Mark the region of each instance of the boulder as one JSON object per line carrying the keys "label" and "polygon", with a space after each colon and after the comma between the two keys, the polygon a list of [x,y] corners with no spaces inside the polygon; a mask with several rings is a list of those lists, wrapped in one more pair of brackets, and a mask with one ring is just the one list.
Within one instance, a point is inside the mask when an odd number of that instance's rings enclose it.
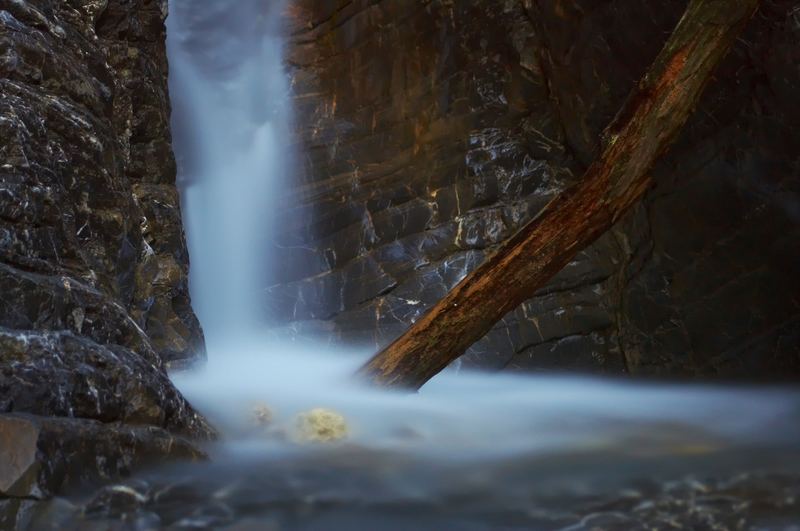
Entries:
{"label": "boulder", "polygon": [[118,345],[101,345],[71,332],[44,332],[11,330],[0,328],[0,413],[19,412],[45,416],[76,417],[107,422],[116,422],[157,426],[188,437],[206,439],[212,437],[213,430],[174,387],[163,368],[153,364],[129,349]]}
{"label": "boulder", "polygon": [[0,418],[0,497],[43,499],[70,488],[101,480],[108,481],[129,476],[134,469],[177,459],[199,460],[205,458],[205,454],[186,439],[152,426],[135,426],[117,423],[107,424],[87,419],[48,417],[20,414],[2,414]]}

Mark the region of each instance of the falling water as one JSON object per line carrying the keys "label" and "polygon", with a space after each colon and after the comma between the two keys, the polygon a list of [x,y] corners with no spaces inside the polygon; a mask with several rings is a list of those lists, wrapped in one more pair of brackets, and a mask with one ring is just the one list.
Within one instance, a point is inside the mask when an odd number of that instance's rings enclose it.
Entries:
{"label": "falling water", "polygon": [[[268,285],[270,262],[281,258],[270,250],[271,234],[281,229],[274,216],[279,191],[292,176],[287,147],[291,119],[289,89],[282,63],[281,2],[274,0],[171,0],[168,26],[173,129],[186,230],[192,263],[191,287],[194,306],[207,335],[209,364],[203,371],[173,375],[178,386],[223,432],[223,443],[213,450],[214,464],[177,473],[190,477],[198,492],[186,502],[189,522],[237,521],[244,514],[260,519],[280,513],[298,528],[304,517],[334,505],[347,516],[319,528],[366,528],[367,517],[355,517],[369,505],[374,523],[392,517],[392,506],[427,507],[403,522],[421,528],[441,528],[433,516],[451,504],[491,519],[524,506],[530,513],[537,492],[545,488],[551,495],[567,484],[574,494],[593,485],[628,481],[641,475],[667,478],[690,472],[726,470],[729,466],[781,467],[800,439],[800,397],[793,391],[648,384],[559,376],[527,377],[449,372],[438,376],[416,396],[362,389],[349,376],[369,352],[334,351],[311,344],[280,344],[265,338],[269,323],[262,312],[262,287]],[[320,406],[340,411],[348,420],[349,440],[323,447],[293,442],[292,431],[297,412]],[[252,405],[265,402],[276,414],[271,433],[254,430],[248,418]],[[222,516],[207,513],[217,505],[226,507]]]}
{"label": "falling water", "polygon": [[276,198],[288,170],[286,143],[290,118],[286,77],[282,74],[281,47],[277,24],[282,4],[274,0],[193,0],[172,2],[168,26],[170,62],[170,87],[173,98],[173,128],[186,230],[192,261],[190,284],[194,307],[202,322],[210,350],[222,348],[230,338],[252,333],[265,325],[258,288],[266,284],[270,271],[269,236],[275,229]]}

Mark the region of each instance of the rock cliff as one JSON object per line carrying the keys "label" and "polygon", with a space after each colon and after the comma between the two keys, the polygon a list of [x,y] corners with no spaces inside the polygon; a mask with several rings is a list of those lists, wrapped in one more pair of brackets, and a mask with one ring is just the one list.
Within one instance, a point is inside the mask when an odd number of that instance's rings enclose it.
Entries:
{"label": "rock cliff", "polygon": [[[0,412],[28,415],[3,417],[0,427],[0,453],[25,452],[42,457],[47,474],[29,468],[1,471],[0,494],[31,496],[48,493],[71,477],[58,466],[86,461],[72,479],[96,473],[112,477],[124,467],[101,462],[103,456],[130,464],[136,447],[153,443],[164,454],[181,454],[183,446],[164,430],[149,438],[143,424],[189,437],[209,437],[210,429],[172,385],[164,372],[167,363],[186,361],[203,353],[203,335],[190,306],[187,283],[188,257],[183,235],[170,139],[165,34],[166,0],[0,0]],[[28,435],[17,424],[34,426]],[[100,446],[89,445],[86,438],[95,438]]]}
{"label": "rock cliff", "polygon": [[[284,269],[278,284],[267,289],[272,304],[294,332],[378,348],[388,343],[564,187],[578,178],[595,156],[600,133],[659,50],[686,5],[684,1],[637,1],[477,0],[468,2],[393,0],[291,0],[288,9],[291,36],[286,58],[293,82],[297,134],[303,177],[288,198]],[[670,154],[654,169],[657,185],[638,208],[568,266],[552,283],[510,314],[460,360],[463,366],[513,370],[567,370],[691,377],[797,377],[800,373],[800,154],[800,115],[793,96],[800,90],[798,11],[787,2],[767,0],[721,69]]]}

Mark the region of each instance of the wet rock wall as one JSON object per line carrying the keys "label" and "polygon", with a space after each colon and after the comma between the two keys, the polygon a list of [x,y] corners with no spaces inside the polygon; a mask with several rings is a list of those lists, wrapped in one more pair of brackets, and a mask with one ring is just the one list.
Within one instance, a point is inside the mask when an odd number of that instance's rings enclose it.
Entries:
{"label": "wet rock wall", "polygon": [[[577,179],[596,155],[599,135],[661,47],[685,7],[685,1],[532,1],[292,0],[287,9],[290,38],[286,60],[293,84],[301,178],[287,195],[286,230],[281,243],[284,267],[278,284],[267,289],[269,301],[293,334],[316,334],[331,341],[379,348],[395,337],[555,195]],[[545,288],[508,315],[461,359],[461,365],[510,370],[569,370],[693,377],[795,377],[800,374],[799,189],[800,118],[792,95],[799,89],[800,13],[787,2],[766,1],[718,73],[670,154],[654,168],[656,186],[635,210],[593,246],[583,252]]]}
{"label": "wet rock wall", "polygon": [[[90,459],[117,458],[103,452],[133,452],[117,435],[130,430],[120,423],[155,426],[189,437],[208,437],[211,430],[170,383],[165,373],[167,363],[187,361],[203,355],[203,334],[190,306],[187,283],[188,257],[183,236],[170,140],[165,33],[166,1],[144,0],[0,0],[0,413],[37,414],[36,424],[58,424],[62,443],[74,449],[63,453],[35,450],[36,439],[18,441],[21,432],[3,429],[0,452],[5,458],[28,447],[45,462],[36,466],[57,467],[66,460],[80,460],[80,451],[93,452]],[[86,443],[86,434],[105,430],[103,451]],[[4,468],[0,496],[15,494],[6,489],[14,480]],[[42,494],[53,490],[47,485],[39,485]]]}

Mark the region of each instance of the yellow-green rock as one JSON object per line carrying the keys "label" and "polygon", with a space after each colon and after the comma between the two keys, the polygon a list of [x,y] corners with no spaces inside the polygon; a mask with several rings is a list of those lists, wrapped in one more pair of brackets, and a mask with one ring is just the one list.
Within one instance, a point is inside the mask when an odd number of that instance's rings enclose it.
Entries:
{"label": "yellow-green rock", "polygon": [[304,442],[331,442],[345,439],[348,435],[348,427],[345,418],[340,414],[334,411],[322,408],[316,408],[306,412],[300,413],[296,419],[295,433],[297,441]]}

